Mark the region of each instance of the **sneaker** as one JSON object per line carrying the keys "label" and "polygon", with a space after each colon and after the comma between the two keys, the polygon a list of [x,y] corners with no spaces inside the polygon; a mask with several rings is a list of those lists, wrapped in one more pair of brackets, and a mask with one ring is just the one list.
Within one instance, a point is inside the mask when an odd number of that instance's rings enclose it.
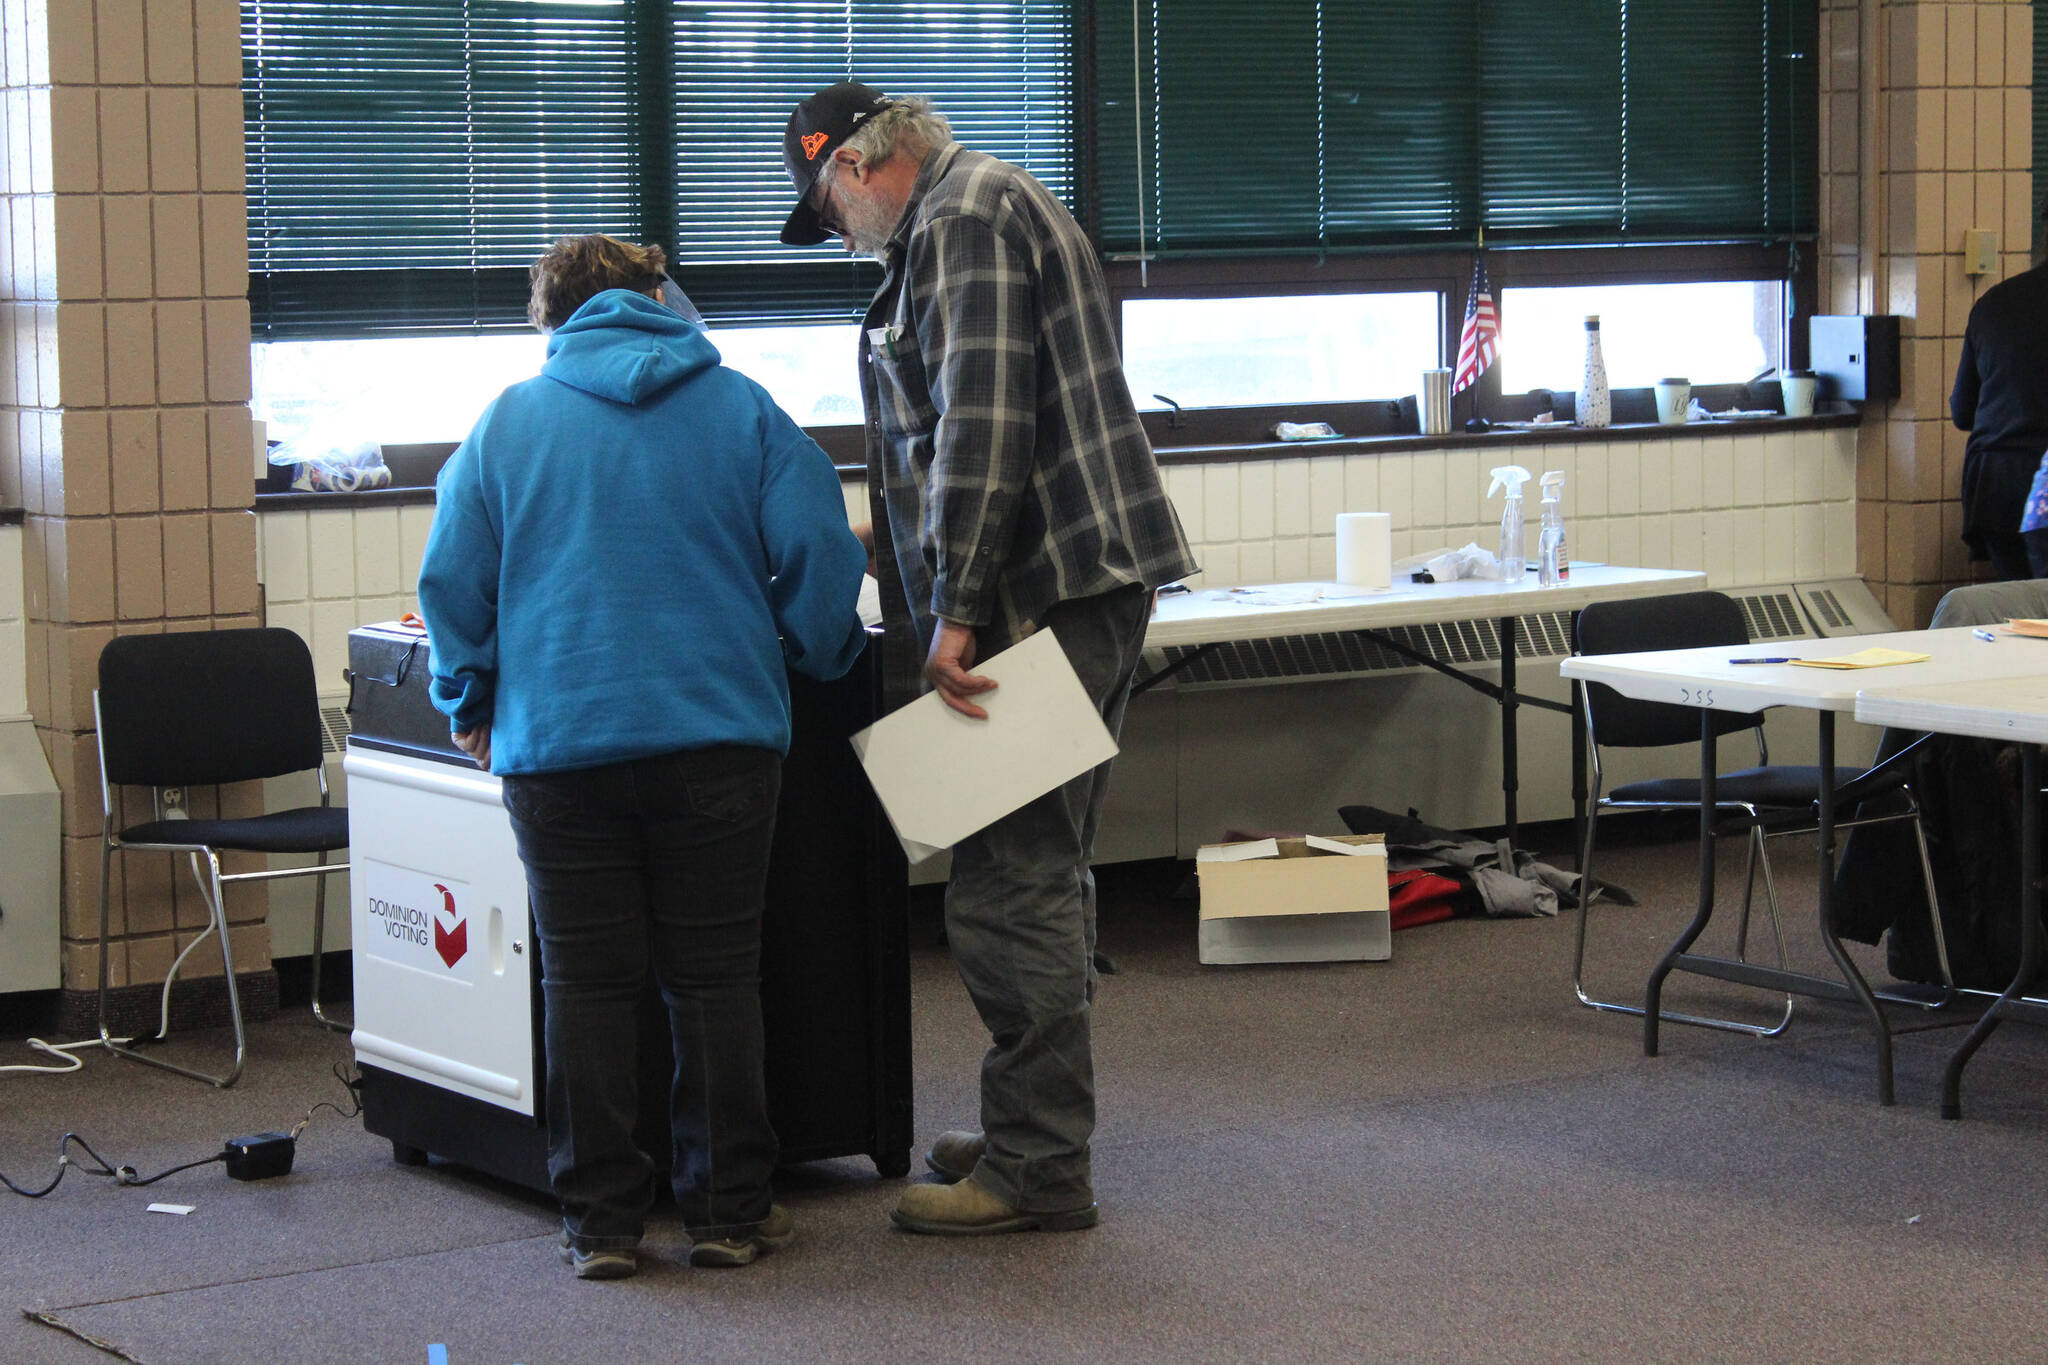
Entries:
{"label": "sneaker", "polygon": [[577,1278],[601,1280],[620,1279],[632,1276],[637,1273],[637,1256],[631,1249],[612,1249],[581,1251],[575,1248],[566,1230],[558,1237],[558,1252],[564,1262],[572,1268]]}
{"label": "sneaker", "polygon": [[896,1225],[912,1232],[937,1235],[982,1235],[1031,1230],[1064,1231],[1094,1227],[1100,1218],[1096,1204],[1060,1211],[1027,1211],[1006,1203],[970,1179],[951,1184],[921,1184],[907,1188],[891,1218]]}
{"label": "sneaker", "polygon": [[794,1235],[793,1219],[781,1205],[771,1205],[768,1216],[751,1231],[727,1237],[694,1241],[688,1257],[690,1265],[700,1267],[738,1267],[752,1263],[760,1254],[787,1244]]}
{"label": "sneaker", "polygon": [[945,1131],[934,1139],[925,1156],[927,1166],[948,1183],[966,1179],[973,1171],[986,1148],[986,1138],[981,1132]]}

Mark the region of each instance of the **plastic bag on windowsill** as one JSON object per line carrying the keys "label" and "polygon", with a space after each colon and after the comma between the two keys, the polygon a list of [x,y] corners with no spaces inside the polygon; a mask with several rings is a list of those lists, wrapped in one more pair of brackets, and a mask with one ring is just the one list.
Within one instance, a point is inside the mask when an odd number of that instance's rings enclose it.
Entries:
{"label": "plastic bag on windowsill", "polygon": [[389,486],[393,477],[377,442],[351,439],[317,429],[272,447],[267,458],[270,464],[294,469],[291,490],[351,492]]}

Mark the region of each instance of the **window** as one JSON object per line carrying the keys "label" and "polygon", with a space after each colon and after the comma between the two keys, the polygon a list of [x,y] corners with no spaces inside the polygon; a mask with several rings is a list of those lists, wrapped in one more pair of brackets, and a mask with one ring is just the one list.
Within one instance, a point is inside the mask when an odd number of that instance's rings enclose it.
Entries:
{"label": "window", "polygon": [[1499,296],[1501,331],[1499,362],[1501,391],[1515,394],[1539,388],[1576,392],[1583,379],[1585,316],[1601,318],[1602,353],[1611,386],[1645,388],[1665,377],[1686,377],[1696,384],[1745,383],[1780,363],[1784,312],[1783,287],[1777,280],[1502,289]]}
{"label": "window", "polygon": [[[1786,314],[1813,294],[1817,0],[1499,0],[1450,8],[1424,0],[1156,0],[1138,7],[1067,0],[243,0],[253,315],[259,344],[523,333],[527,262],[555,235],[598,230],[662,244],[731,361],[818,433],[842,459],[858,450],[857,395],[848,333],[878,279],[873,264],[775,240],[790,203],[779,133],[797,99],[849,73],[885,89],[931,94],[967,144],[1024,165],[1066,199],[1103,247],[1135,392],[1158,439],[1167,398],[1216,418],[1183,422],[1166,444],[1258,438],[1277,419],[1330,420],[1352,434],[1413,428],[1392,401],[1414,393],[1419,372],[1453,355],[1474,251],[1483,241],[1503,315],[1504,354],[1475,392],[1482,413],[1505,392],[1577,385],[1583,312],[1603,313],[1613,383],[1747,377],[1779,361]],[[282,425],[349,408],[456,439],[495,389],[529,371],[511,350],[432,359],[448,380],[398,398],[424,363],[403,347],[382,360],[357,347],[339,384],[287,349],[258,361],[258,408]],[[1689,350],[1618,344],[1636,312],[1687,319]]]}
{"label": "window", "polygon": [[665,246],[678,280],[713,322],[846,321],[857,316],[875,285],[874,268],[823,249],[790,250],[775,239],[794,197],[781,163],[781,129],[798,99],[851,74],[882,88],[929,94],[976,146],[1022,164],[1060,191],[1072,188],[1072,46],[1064,0],[251,0],[242,0],[253,316],[259,341],[523,328],[526,266],[555,236],[599,231]]}
{"label": "window", "polygon": [[1125,372],[1140,408],[1164,409],[1162,396],[1185,408],[1345,402],[1365,396],[1413,392],[1419,370],[1437,362],[1441,299],[1435,291],[1219,298],[1127,299],[1122,308]]}
{"label": "window", "polygon": [[252,349],[255,417],[265,423],[268,440],[287,442],[309,439],[321,446],[349,447],[364,441],[387,443],[459,442],[502,388],[537,374],[544,356],[544,339],[529,329],[525,335],[418,337],[258,343]]}
{"label": "window", "polygon": [[1424,0],[1335,5],[1316,0],[1179,0],[1138,10],[1112,3],[1096,10],[1103,241],[1113,250],[1151,254],[1472,243],[1482,230],[1493,244],[1775,240],[1815,229],[1816,0],[1695,0],[1683,5],[1604,0],[1492,0],[1474,7]]}
{"label": "window", "polygon": [[[502,389],[540,372],[546,341],[531,329],[520,335],[417,337],[259,343],[252,348],[256,417],[265,422],[270,440],[289,441],[307,437],[332,444],[458,442]],[[708,332],[726,363],[763,386],[785,411],[806,427],[859,423],[861,414],[856,368],[857,324],[814,326],[711,327]]]}

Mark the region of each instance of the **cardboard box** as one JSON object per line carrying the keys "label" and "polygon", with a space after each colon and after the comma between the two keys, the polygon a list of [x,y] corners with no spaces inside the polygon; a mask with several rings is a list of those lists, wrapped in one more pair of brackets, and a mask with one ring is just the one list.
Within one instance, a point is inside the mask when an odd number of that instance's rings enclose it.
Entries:
{"label": "cardboard box", "polygon": [[1205,964],[1227,964],[1388,959],[1392,955],[1386,852],[1380,835],[1349,835],[1325,838],[1263,840],[1240,844],[1203,846],[1196,857],[1200,892],[1199,961]]}

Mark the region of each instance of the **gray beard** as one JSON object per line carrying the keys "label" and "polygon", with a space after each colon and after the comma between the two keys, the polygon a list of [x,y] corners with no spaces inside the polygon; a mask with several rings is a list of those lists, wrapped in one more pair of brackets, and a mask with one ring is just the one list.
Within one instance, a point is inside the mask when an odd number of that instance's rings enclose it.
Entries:
{"label": "gray beard", "polygon": [[883,213],[876,211],[863,201],[846,205],[851,210],[843,215],[843,222],[853,242],[853,253],[879,261],[882,257],[898,220],[893,214],[883,221]]}

